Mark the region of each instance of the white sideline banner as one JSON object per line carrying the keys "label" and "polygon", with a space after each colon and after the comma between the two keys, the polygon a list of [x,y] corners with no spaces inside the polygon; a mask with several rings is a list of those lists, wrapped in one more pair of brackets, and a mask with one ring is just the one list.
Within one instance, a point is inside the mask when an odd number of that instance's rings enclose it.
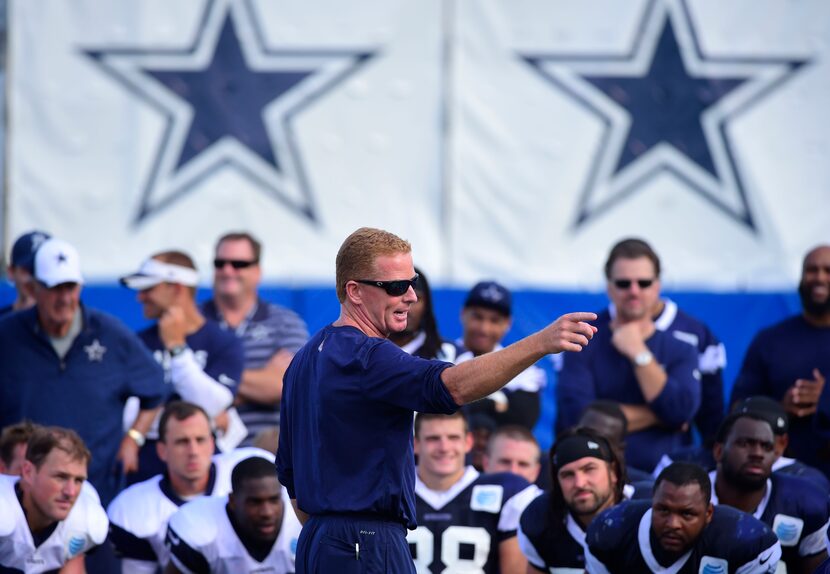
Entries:
{"label": "white sideline banner", "polygon": [[195,256],[204,282],[209,280],[213,243],[225,231],[248,230],[263,240],[265,278],[284,284],[329,284],[333,279],[335,254],[345,235],[361,225],[384,227],[412,241],[416,261],[436,284],[465,286],[484,277],[535,289],[597,289],[603,285],[602,267],[611,244],[632,235],[649,240],[664,260],[666,288],[733,290],[790,288],[797,279],[804,252],[830,238],[830,106],[830,4],[821,0],[794,3],[777,0],[662,0],[571,2],[543,0],[300,0],[11,0],[9,8],[6,239],[37,228],[68,240],[79,249],[88,279],[105,281],[132,270],[151,252],[177,248]]}

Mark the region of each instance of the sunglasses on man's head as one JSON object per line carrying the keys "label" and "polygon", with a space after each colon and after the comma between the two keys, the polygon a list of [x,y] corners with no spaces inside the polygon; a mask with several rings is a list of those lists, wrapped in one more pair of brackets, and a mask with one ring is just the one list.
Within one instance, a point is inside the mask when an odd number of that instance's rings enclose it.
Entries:
{"label": "sunglasses on man's head", "polygon": [[235,269],[241,269],[250,267],[254,265],[258,264],[258,261],[252,260],[242,260],[222,259],[218,258],[213,261],[214,268],[218,270],[224,268],[227,264],[231,265]]}
{"label": "sunglasses on man's head", "polygon": [[400,296],[405,294],[410,287],[416,290],[419,277],[417,273],[412,279],[406,280],[393,280],[389,281],[367,280],[355,280],[358,283],[374,286],[384,289],[389,296]]}
{"label": "sunglasses on man's head", "polygon": [[632,283],[636,282],[640,289],[645,289],[650,287],[654,283],[654,279],[640,279],[636,280],[626,279],[617,279],[613,281],[614,286],[619,289],[624,290],[631,289]]}

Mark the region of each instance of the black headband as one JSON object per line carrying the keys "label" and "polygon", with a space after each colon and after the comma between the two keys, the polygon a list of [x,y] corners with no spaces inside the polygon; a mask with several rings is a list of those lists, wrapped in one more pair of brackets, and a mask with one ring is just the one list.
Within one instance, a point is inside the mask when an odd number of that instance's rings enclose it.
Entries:
{"label": "black headband", "polygon": [[574,435],[564,439],[556,446],[556,450],[553,461],[555,467],[560,468],[570,463],[585,457],[593,457],[608,462],[612,460],[611,454],[606,442],[602,439],[598,438],[596,439],[580,435]]}

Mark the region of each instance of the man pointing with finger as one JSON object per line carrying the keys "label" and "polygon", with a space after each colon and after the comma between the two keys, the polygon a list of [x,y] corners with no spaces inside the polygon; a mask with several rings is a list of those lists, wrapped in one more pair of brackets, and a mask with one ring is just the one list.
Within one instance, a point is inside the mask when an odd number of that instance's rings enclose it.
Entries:
{"label": "man pointing with finger", "polygon": [[462,405],[490,394],[548,353],[582,350],[596,330],[583,321],[596,319],[593,313],[576,313],[563,316],[542,330],[506,348],[457,365],[409,356],[385,338],[406,328],[409,307],[418,300],[414,288],[417,282],[409,243],[388,232],[362,227],[346,238],[336,257],[336,288],[341,307],[340,318],[314,335],[295,357],[285,374],[277,465],[280,481],[287,489],[304,526],[298,545],[296,560],[297,573],[359,572],[416,572],[406,540],[406,530],[415,528],[413,441],[413,412],[452,413]]}

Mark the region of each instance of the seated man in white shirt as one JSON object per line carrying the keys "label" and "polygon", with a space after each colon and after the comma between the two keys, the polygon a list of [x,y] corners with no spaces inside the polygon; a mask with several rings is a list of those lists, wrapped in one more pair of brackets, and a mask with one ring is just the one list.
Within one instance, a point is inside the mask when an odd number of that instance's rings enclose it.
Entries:
{"label": "seated man in white shirt", "polygon": [[93,488],[85,483],[91,453],[74,431],[57,427],[36,427],[28,443],[20,477],[0,475],[0,571],[35,573],[55,571],[84,573],[84,553],[102,544],[107,535],[108,523],[106,515]]}
{"label": "seated man in white shirt", "polygon": [[166,472],[130,486],[118,495],[109,506],[108,511],[112,524],[111,539],[117,551],[122,557],[122,574],[153,574],[169,562],[169,551],[165,545],[165,538],[169,517],[188,501],[204,496],[221,496],[229,493],[231,471],[239,460],[252,456],[260,456],[273,465],[274,455],[259,449],[245,448],[217,455],[208,417],[204,410],[194,404],[176,400],[166,406],[159,423],[159,440],[156,445],[159,456],[167,466]]}
{"label": "seated man in white shirt", "polygon": [[267,572],[273,574],[287,574],[295,572],[295,554],[301,526],[290,506],[287,492],[278,481],[274,464],[261,458],[252,457],[238,463],[232,473],[232,492],[226,497],[205,497],[187,504],[171,517],[166,538],[172,554],[165,574],[234,574],[244,572]]}

